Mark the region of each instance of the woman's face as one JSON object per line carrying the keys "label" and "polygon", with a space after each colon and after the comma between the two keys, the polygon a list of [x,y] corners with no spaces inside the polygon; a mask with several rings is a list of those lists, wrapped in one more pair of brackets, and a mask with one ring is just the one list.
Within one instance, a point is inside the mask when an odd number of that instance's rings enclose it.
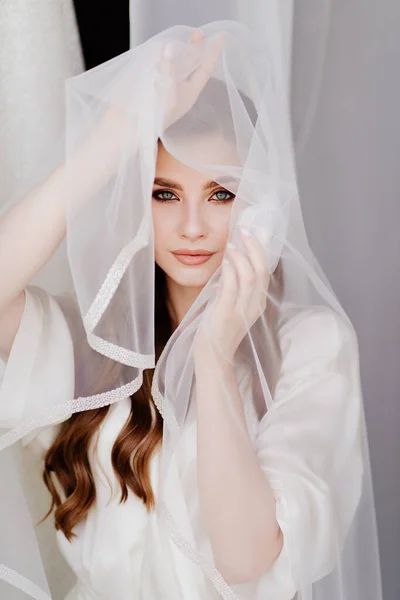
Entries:
{"label": "woman's face", "polygon": [[[230,191],[203,174],[183,164],[166,151],[160,142],[152,198],[152,207],[155,242],[155,262],[175,284],[186,287],[202,288],[221,264],[229,232],[230,213],[235,196]],[[224,151],[224,157],[228,160],[229,147],[219,148]],[[199,140],[200,144],[211,143],[212,139]],[[229,188],[234,189],[231,177]],[[211,151],[216,149],[214,144]]]}

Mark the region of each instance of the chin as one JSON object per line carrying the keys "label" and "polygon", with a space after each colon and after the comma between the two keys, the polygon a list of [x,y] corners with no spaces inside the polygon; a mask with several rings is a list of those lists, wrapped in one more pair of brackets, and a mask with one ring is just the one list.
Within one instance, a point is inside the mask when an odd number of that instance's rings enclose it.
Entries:
{"label": "chin", "polygon": [[202,288],[206,285],[216,270],[216,268],[210,268],[210,266],[204,266],[200,265],[196,266],[184,266],[171,269],[161,267],[169,278],[177,284],[183,287]]}

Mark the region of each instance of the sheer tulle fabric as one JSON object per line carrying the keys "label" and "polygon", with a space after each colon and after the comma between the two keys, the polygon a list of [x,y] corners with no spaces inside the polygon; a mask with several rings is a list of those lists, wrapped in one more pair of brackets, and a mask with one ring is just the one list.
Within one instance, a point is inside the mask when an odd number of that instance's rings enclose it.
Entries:
{"label": "sheer tulle fabric", "polygon": [[[4,376],[1,394],[1,537],[8,542],[0,548],[0,588],[5,598],[48,598],[50,593],[43,566],[43,544],[39,547],[12,452],[19,440],[32,442],[41,433],[77,412],[123,401],[141,386],[143,370],[154,366],[154,245],[150,202],[159,140],[180,161],[211,177],[236,195],[231,215],[230,240],[243,250],[237,229],[244,225],[261,241],[272,276],[266,294],[267,308],[254,324],[245,323],[247,332],[233,361],[246,415],[246,430],[238,423],[243,435],[250,435],[256,453],[276,498],[276,516],[284,536],[283,548],[272,567],[255,579],[232,583],[224,579],[215,565],[212,546],[202,519],[196,471],[196,398],[192,346],[199,327],[210,315],[220,290],[221,271],[217,270],[170,339],[158,361],[153,382],[153,398],[164,419],[163,441],[159,456],[156,509],[146,524],[141,567],[136,578],[134,598],[290,600],[297,591],[299,600],[379,599],[378,551],[373,526],[373,497],[359,375],[357,340],[353,329],[312,253],[307,240],[297,190],[287,100],[277,53],[233,21],[204,25],[204,41],[189,45],[190,27],[178,26],[167,30],[112,61],[68,81],[65,185],[68,191],[67,254],[66,276],[72,274],[72,282],[55,298],[38,290],[30,299],[44,319],[32,319],[32,331],[21,340],[16,339],[13,351],[23,357],[18,374]],[[179,82],[191,75],[222,38],[222,50],[209,80],[191,108],[172,122],[165,121],[171,81],[160,65],[166,44],[174,65],[175,76]],[[41,375],[46,320],[51,313],[58,319],[59,355],[48,376],[54,383],[54,369],[62,372],[56,394]],[[98,369],[109,369],[113,375],[99,391],[97,382]],[[227,414],[232,409],[228,393],[223,393]],[[220,352],[210,340],[209,353]],[[17,370],[11,355],[8,368]]]}

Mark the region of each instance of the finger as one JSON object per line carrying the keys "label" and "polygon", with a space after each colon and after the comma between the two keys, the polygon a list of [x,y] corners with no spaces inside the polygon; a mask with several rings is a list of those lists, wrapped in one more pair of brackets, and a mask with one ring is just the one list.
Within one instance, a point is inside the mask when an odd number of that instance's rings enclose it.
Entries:
{"label": "finger", "polygon": [[241,236],[249,258],[257,278],[257,281],[264,287],[269,284],[270,274],[264,254],[264,249],[259,241],[246,229],[241,229]]}
{"label": "finger", "polygon": [[195,30],[191,32],[191,42],[194,43],[201,41],[204,37],[204,35],[202,31],[198,29],[195,29]]}
{"label": "finger", "polygon": [[189,84],[194,86],[195,88],[200,89],[204,86],[213,72],[221,52],[222,47],[225,40],[225,34],[220,34],[213,44],[198,68],[192,73],[188,79]]}
{"label": "finger", "polygon": [[222,273],[221,282],[218,299],[218,304],[222,309],[226,309],[233,306],[235,302],[238,291],[238,287],[236,274],[235,269],[232,263],[228,258],[224,258],[222,265]]}
{"label": "finger", "polygon": [[227,252],[230,259],[231,259],[235,266],[238,277],[239,284],[238,285],[238,292],[237,300],[241,306],[246,305],[253,292],[254,286],[256,283],[256,278],[254,270],[248,258],[231,243],[227,243]]}
{"label": "finger", "polygon": [[173,44],[170,42],[165,45],[161,58],[160,65],[160,70],[162,74],[173,79],[175,74],[174,67],[174,63],[173,59],[175,55],[175,50]]}
{"label": "finger", "polygon": [[255,282],[253,286],[252,300],[253,308],[257,308],[257,313],[261,313],[265,310],[267,302],[267,297],[270,280],[270,274],[264,254],[264,248],[256,237],[252,236],[248,230],[242,228],[241,232],[241,236],[249,258],[255,273]]}

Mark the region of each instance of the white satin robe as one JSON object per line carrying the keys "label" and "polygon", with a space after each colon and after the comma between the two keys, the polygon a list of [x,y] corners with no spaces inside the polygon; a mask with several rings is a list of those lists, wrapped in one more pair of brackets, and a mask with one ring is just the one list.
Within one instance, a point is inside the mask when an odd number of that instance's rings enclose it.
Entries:
{"label": "white satin robe", "polygon": [[[272,486],[276,500],[276,517],[283,533],[283,547],[273,566],[263,577],[268,600],[291,600],[297,590],[295,568],[299,552],[307,553],[309,572],[315,580],[330,571],[334,563],[338,536],[345,536],[359,501],[363,465],[357,433],[361,417],[361,400],[357,353],[354,351],[354,364],[349,364],[349,353],[342,353],[347,333],[337,315],[325,308],[310,308],[283,320],[279,330],[283,362],[274,400],[285,427],[286,443],[275,433],[276,423],[267,413],[260,421],[253,406],[246,406],[246,421],[261,465]],[[127,398],[112,405],[102,425],[97,450],[97,458],[90,456],[98,498],[86,519],[76,527],[77,538],[70,544],[61,532],[57,532],[58,546],[78,580],[67,596],[68,600],[133,600],[139,597],[140,573],[146,527],[157,527],[154,514],[148,513],[139,499],[130,492],[126,504],[118,503],[118,488],[111,464],[111,448],[129,413],[131,400]],[[26,295],[26,307],[1,381],[0,396],[0,422],[16,423],[37,404],[43,407],[68,401],[73,393],[74,373],[72,341],[65,318],[56,300],[40,288],[29,285]],[[316,466],[321,455],[329,453],[325,429],[341,412],[348,411],[346,421],[355,429],[346,433],[345,445],[353,439],[348,468],[333,488],[324,480]],[[208,600],[203,591],[203,580],[196,568],[171,541],[176,571],[185,600]],[[33,452],[43,454],[55,436],[58,426],[54,425],[34,431],[22,443]],[[156,496],[159,455],[155,453],[151,467],[151,477]],[[246,599],[251,590],[251,584],[235,587]],[[148,600],[170,600],[166,589],[162,597]],[[107,479],[112,483],[115,492],[110,502],[110,487]],[[239,388],[243,393],[248,382],[240,382]],[[335,438],[335,444],[338,449],[342,441]]]}

